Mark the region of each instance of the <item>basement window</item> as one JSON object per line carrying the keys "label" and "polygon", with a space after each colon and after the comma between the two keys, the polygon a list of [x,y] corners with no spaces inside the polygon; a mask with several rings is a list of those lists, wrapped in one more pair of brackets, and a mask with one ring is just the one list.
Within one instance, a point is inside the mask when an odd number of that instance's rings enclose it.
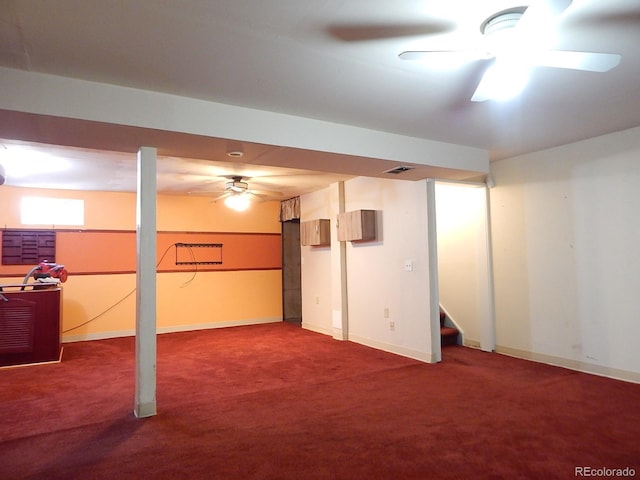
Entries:
{"label": "basement window", "polygon": [[25,225],[63,225],[80,226],[84,225],[84,200],[80,199],[49,198],[43,197],[23,197],[20,204],[21,214],[21,223]]}

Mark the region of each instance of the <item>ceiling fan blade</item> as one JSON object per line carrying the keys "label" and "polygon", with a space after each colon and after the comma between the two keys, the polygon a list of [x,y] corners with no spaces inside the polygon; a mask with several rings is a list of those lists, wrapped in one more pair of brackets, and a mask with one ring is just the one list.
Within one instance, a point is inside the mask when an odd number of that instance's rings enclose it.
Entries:
{"label": "ceiling fan blade", "polygon": [[430,35],[445,33],[452,30],[455,26],[453,23],[442,21],[431,21],[430,23],[422,22],[414,24],[347,24],[331,26],[328,31],[332,37],[345,42],[377,40],[382,39]]}
{"label": "ceiling fan blade", "polygon": [[247,192],[255,195],[259,195],[275,197],[283,197],[284,195],[282,192],[278,191],[267,190],[255,189],[251,189]]}
{"label": "ceiling fan blade", "polygon": [[490,92],[492,88],[492,79],[487,76],[487,72],[485,72],[480,81],[474,93],[471,98],[471,102],[483,102],[489,100],[493,98]]}
{"label": "ceiling fan blade", "polygon": [[606,72],[617,66],[620,62],[621,56],[617,54],[570,51],[561,51],[549,50],[551,51],[530,52],[530,63],[535,66],[549,67],[580,70],[596,72]]}
{"label": "ceiling fan blade", "polygon": [[640,20],[640,11],[637,4],[636,6],[630,4],[627,9],[610,12],[600,11],[597,15],[581,14],[577,14],[566,20],[566,25],[570,28],[596,28],[601,30],[607,28],[617,29],[624,28],[636,28]]}
{"label": "ceiling fan blade", "polygon": [[526,15],[534,15],[538,18],[543,15],[547,20],[551,17],[556,17],[560,15],[572,4],[572,0],[543,0],[536,2],[534,2],[527,8]]}
{"label": "ceiling fan blade", "polygon": [[214,198],[209,201],[209,203],[214,203],[218,201],[231,195],[231,192],[227,192]]}
{"label": "ceiling fan blade", "polygon": [[572,0],[543,0],[533,3],[527,7],[515,28],[522,32],[527,32],[524,34],[534,34],[538,36],[540,32],[545,32],[566,9],[572,4]]}
{"label": "ceiling fan blade", "polygon": [[429,51],[405,51],[399,54],[399,58],[403,60],[416,61],[421,61],[427,65],[431,65],[437,67],[456,66],[466,62],[491,59],[491,57],[487,52],[480,50],[472,50]]}

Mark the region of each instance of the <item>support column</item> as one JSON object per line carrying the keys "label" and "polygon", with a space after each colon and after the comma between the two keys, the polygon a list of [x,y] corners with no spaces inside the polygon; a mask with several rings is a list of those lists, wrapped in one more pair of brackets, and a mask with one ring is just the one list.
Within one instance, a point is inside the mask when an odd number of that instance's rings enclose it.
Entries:
{"label": "support column", "polygon": [[152,416],[157,413],[156,404],[156,160],[156,149],[151,147],[141,147],[138,152],[137,163],[137,207],[136,211],[137,233],[136,317],[135,362],[136,366],[135,381],[135,399],[134,414],[139,418]]}
{"label": "support column", "polygon": [[427,179],[427,227],[428,249],[429,284],[430,318],[431,362],[440,362],[442,358],[441,351],[441,342],[439,312],[438,263],[437,247],[436,206],[435,179]]}
{"label": "support column", "polygon": [[482,308],[481,327],[481,349],[488,352],[495,351],[496,345],[495,320],[494,287],[492,249],[490,210],[490,195],[489,186],[482,187],[483,192],[484,212],[483,225],[484,229],[483,244],[480,251],[485,253],[485,263],[479,267],[481,280],[480,285],[483,290],[480,294]]}
{"label": "support column", "polygon": [[[349,336],[348,307],[347,282],[346,243],[338,241],[337,236],[337,226],[334,220],[332,222],[331,242],[332,246],[331,251],[331,280],[332,302],[332,316],[333,338],[339,340],[348,340]],[[332,219],[337,219],[338,213],[345,213],[345,205],[344,182],[341,181],[330,186],[331,198],[331,206],[330,211]]]}

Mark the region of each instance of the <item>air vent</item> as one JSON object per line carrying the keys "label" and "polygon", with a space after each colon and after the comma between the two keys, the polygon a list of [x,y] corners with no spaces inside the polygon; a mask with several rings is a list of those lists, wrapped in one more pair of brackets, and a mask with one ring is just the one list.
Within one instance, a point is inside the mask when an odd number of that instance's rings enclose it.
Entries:
{"label": "air vent", "polygon": [[400,174],[413,169],[416,167],[402,165],[404,166],[399,166],[385,171],[382,173],[393,174]]}

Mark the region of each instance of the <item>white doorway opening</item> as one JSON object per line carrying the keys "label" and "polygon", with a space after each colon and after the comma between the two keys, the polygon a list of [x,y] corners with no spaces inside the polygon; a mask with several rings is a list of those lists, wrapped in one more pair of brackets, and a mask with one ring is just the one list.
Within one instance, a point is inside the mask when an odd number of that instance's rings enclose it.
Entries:
{"label": "white doorway opening", "polygon": [[438,304],[443,307],[449,318],[461,332],[462,344],[493,352],[495,348],[495,331],[492,270],[488,201],[488,189],[484,183],[476,183],[437,181],[435,187],[437,246],[437,266]]}

